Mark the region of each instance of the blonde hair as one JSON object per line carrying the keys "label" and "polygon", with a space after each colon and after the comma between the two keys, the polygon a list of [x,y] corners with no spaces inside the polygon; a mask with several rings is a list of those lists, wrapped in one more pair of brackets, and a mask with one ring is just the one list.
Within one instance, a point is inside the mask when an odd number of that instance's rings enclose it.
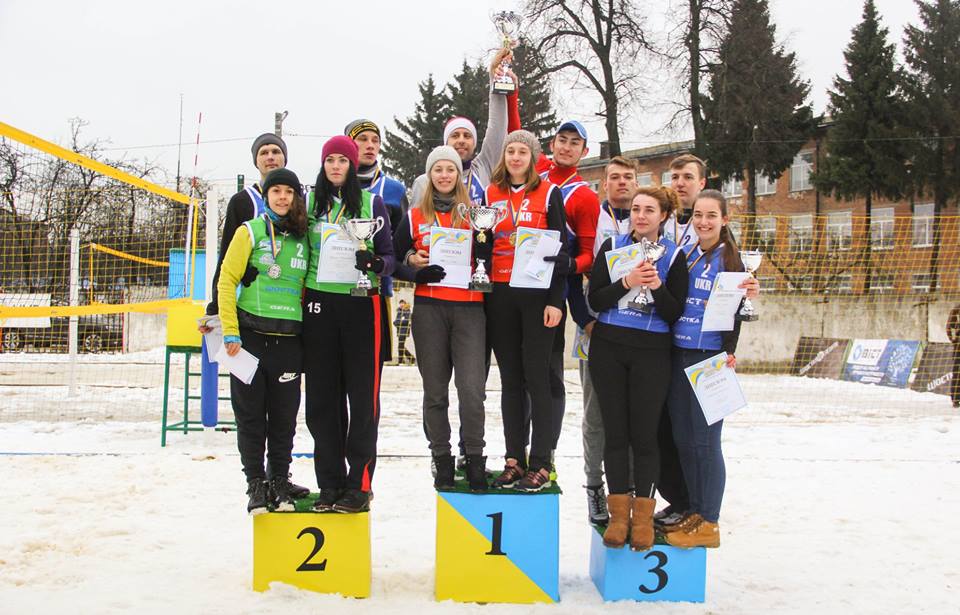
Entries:
{"label": "blonde hair", "polygon": [[652,198],[656,200],[662,212],[665,213],[667,218],[681,207],[678,195],[673,189],[665,186],[646,186],[640,188],[635,191],[631,198],[631,203],[637,196],[644,195]]}
{"label": "blonde hair", "polygon": [[[470,205],[471,201],[468,189],[464,184],[462,180],[462,174],[458,171],[453,194],[452,225],[459,228],[464,225],[465,220],[459,211],[458,203],[464,203]],[[428,173],[426,187],[420,200],[416,206],[421,212],[427,222],[432,224],[436,222],[436,210],[434,204],[434,199],[438,194]]]}
{"label": "blonde hair", "polygon": [[605,179],[608,174],[611,166],[620,166],[629,169],[635,173],[638,171],[638,165],[635,161],[619,156],[615,156],[609,160],[605,168],[604,173]]}
{"label": "blonde hair", "polygon": [[[510,177],[506,167],[505,159],[506,145],[500,159],[492,172],[490,183],[496,186],[502,190],[509,190],[511,186]],[[526,173],[526,177],[524,183],[525,190],[530,191],[534,190],[539,186],[541,179],[536,170],[536,161],[531,150],[531,160]]]}
{"label": "blonde hair", "polygon": [[704,179],[706,176],[706,165],[704,161],[698,157],[692,154],[682,154],[671,161],[669,165],[669,170],[677,169],[681,169],[687,165],[692,163],[696,165],[699,175],[699,179]]}

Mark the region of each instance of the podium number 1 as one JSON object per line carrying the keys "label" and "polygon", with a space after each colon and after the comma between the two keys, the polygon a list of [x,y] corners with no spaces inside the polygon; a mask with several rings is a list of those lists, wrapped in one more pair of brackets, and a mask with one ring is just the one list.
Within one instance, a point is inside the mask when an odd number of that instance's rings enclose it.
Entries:
{"label": "podium number 1", "polygon": [[307,534],[313,537],[314,541],[314,545],[313,549],[307,557],[296,570],[299,571],[325,571],[327,560],[325,558],[322,562],[316,563],[311,562],[312,558],[320,551],[323,546],[325,539],[323,532],[319,528],[311,527],[306,527],[297,535],[297,540]]}
{"label": "podium number 1", "polygon": [[497,555],[501,556],[506,555],[501,549],[502,533],[503,515],[502,511],[497,513],[489,514],[487,516],[492,519],[493,525],[491,543],[491,550],[486,553],[488,555]]}
{"label": "podium number 1", "polygon": [[646,560],[654,556],[657,560],[656,565],[647,571],[655,574],[658,580],[655,588],[651,589],[642,584],[638,587],[643,594],[652,594],[660,591],[668,584],[668,576],[663,567],[667,564],[668,560],[666,554],[660,551],[651,551],[642,559]]}

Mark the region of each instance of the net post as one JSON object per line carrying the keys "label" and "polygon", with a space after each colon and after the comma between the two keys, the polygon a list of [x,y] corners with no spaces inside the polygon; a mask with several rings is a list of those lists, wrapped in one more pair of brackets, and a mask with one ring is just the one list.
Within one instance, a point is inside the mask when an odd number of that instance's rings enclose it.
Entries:
{"label": "net post", "polygon": [[[79,229],[75,227],[70,230],[70,270],[69,293],[69,305],[73,307],[79,305],[79,280],[80,262]],[[68,348],[70,360],[68,396],[72,398],[76,396],[76,368],[78,349],[78,316],[74,315],[69,317],[68,342]],[[90,284],[94,283],[91,278]]]}

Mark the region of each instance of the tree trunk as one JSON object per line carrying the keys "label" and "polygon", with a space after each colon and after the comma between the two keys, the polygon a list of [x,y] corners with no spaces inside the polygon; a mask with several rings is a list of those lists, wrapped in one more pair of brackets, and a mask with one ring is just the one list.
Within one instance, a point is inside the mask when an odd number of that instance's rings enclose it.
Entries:
{"label": "tree trunk", "polygon": [[746,249],[753,250],[757,248],[758,243],[755,231],[756,223],[756,165],[752,160],[747,162],[746,169],[748,179],[747,184],[748,189],[747,194],[747,208],[744,229]]}
{"label": "tree trunk", "polygon": [[864,289],[869,291],[872,277],[872,220],[872,193],[868,192],[865,197],[865,212],[866,238],[864,256],[863,260],[864,264]]}
{"label": "tree trunk", "polygon": [[700,36],[701,14],[701,0],[689,0],[690,17],[686,43],[689,59],[690,82],[689,93],[689,99],[691,119],[694,135],[694,153],[700,157],[704,157],[705,143],[703,132],[703,120],[701,112],[700,95]]}
{"label": "tree trunk", "polygon": [[604,79],[604,86],[605,90],[603,95],[605,107],[605,124],[609,145],[610,157],[620,156],[622,152],[619,134],[619,130],[618,101],[612,67],[609,56],[601,59],[602,70]]}

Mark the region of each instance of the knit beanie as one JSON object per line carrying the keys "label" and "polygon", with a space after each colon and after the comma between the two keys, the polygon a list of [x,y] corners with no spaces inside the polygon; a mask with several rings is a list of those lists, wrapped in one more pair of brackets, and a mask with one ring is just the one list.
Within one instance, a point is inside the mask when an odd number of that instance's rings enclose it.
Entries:
{"label": "knit beanie", "polygon": [[285,168],[273,169],[268,173],[262,184],[262,193],[265,199],[270,187],[277,185],[285,185],[293,188],[295,192],[302,193],[302,186],[296,174],[290,170]]}
{"label": "knit beanie", "polygon": [[448,161],[453,162],[461,176],[463,172],[462,162],[458,153],[453,147],[444,145],[434,148],[429,154],[426,162],[425,171],[429,175],[433,166],[440,161]]}
{"label": "knit beanie", "polygon": [[358,148],[352,138],[344,135],[339,135],[331,138],[325,143],[322,149],[322,161],[326,161],[327,157],[333,154],[340,154],[348,158],[353,165],[354,169],[358,168],[359,153]]}
{"label": "knit beanie", "polygon": [[287,146],[281,138],[272,133],[264,133],[255,139],[251,149],[255,167],[256,165],[258,150],[265,145],[272,144],[279,146],[284,156],[285,166],[288,161],[288,157]]}
{"label": "knit beanie", "polygon": [[443,143],[446,144],[451,134],[457,129],[464,128],[468,130],[472,135],[475,142],[477,139],[477,130],[473,122],[467,118],[462,116],[454,116],[448,120],[444,127],[443,134]]}
{"label": "knit beanie", "polygon": [[356,139],[359,134],[365,131],[372,131],[376,133],[378,137],[382,136],[379,128],[377,124],[370,120],[364,119],[357,119],[347,125],[344,130],[344,134],[352,139]]}
{"label": "knit beanie", "polygon": [[510,143],[521,143],[525,145],[530,149],[532,156],[532,163],[535,165],[542,152],[541,146],[536,136],[529,131],[520,129],[509,133],[506,137],[504,143],[504,150]]}

